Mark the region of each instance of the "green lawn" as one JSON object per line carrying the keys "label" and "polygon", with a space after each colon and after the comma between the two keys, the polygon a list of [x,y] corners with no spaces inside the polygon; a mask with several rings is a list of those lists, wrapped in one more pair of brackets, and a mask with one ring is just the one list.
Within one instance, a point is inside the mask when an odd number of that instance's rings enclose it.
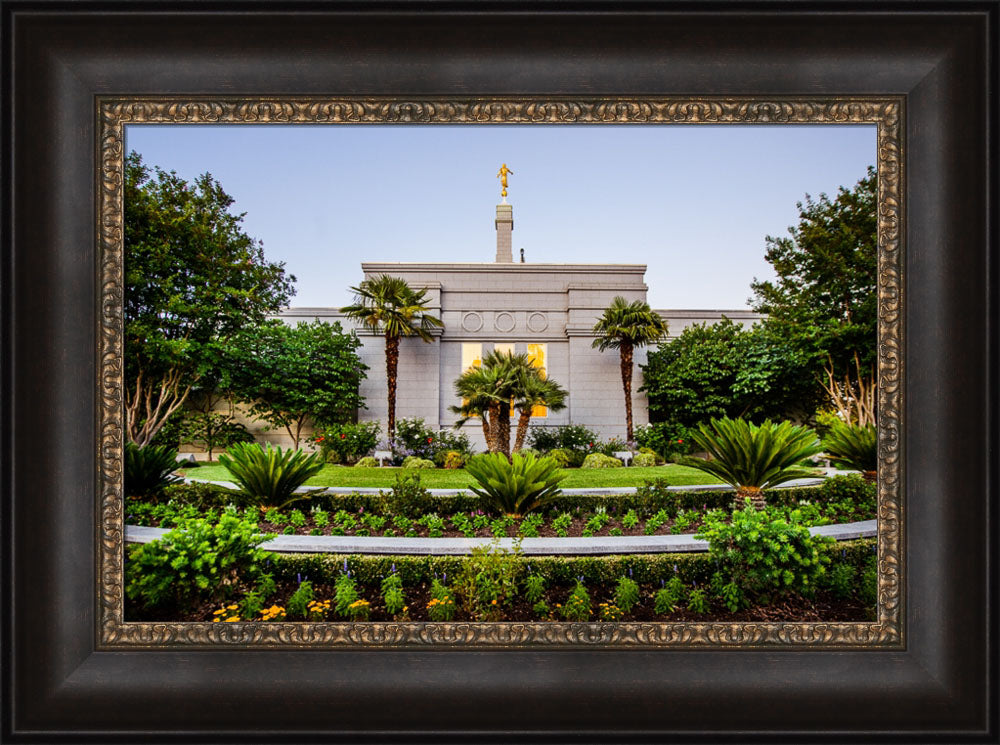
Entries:
{"label": "green lawn", "polygon": [[[721,482],[704,472],[674,464],[656,467],[628,467],[609,469],[567,469],[568,477],[560,484],[564,488],[630,487],[643,485],[643,480],[666,477],[671,485],[715,484]],[[389,488],[395,483],[396,474],[405,469],[388,467],[380,468],[358,468],[327,465],[320,474],[306,482],[309,486]],[[474,480],[463,470],[428,469],[419,471],[422,485],[427,488],[462,488],[475,484]],[[226,468],[216,463],[177,473],[199,479],[221,481],[233,481]]]}

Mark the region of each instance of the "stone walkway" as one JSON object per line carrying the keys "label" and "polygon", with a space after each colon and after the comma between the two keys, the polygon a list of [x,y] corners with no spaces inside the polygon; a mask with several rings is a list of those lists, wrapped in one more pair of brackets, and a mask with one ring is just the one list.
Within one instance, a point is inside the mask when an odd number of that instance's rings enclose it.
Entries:
{"label": "stone walkway", "polygon": [[[262,546],[266,549],[282,553],[386,554],[401,555],[468,555],[474,547],[490,544],[493,538],[426,538],[280,535]],[[708,543],[689,535],[674,535],[568,538],[525,538],[521,540],[521,552],[526,555],[599,555],[692,552],[708,551]],[[877,533],[877,520],[813,527],[810,533],[831,536],[838,540],[849,540],[862,537],[874,537]],[[127,526],[125,537],[128,543],[149,543],[169,531],[162,528]],[[514,539],[500,539],[500,546],[510,549]]]}

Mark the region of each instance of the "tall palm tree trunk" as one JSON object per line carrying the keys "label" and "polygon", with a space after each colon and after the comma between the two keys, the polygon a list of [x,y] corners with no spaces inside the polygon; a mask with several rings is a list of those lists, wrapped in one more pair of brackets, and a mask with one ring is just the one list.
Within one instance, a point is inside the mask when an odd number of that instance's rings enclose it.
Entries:
{"label": "tall palm tree trunk", "polygon": [[509,403],[501,402],[496,436],[497,440],[498,450],[510,459],[510,407]]}
{"label": "tall palm tree trunk", "polygon": [[491,402],[488,407],[487,412],[489,419],[488,431],[486,431],[487,439],[487,448],[490,453],[498,452],[499,446],[499,424],[501,412],[501,406],[499,402]]}
{"label": "tall palm tree trunk", "polygon": [[491,444],[491,430],[489,420],[485,411],[481,415],[481,423],[485,441],[489,452],[492,452]]}
{"label": "tall palm tree trunk", "polygon": [[399,337],[387,333],[385,337],[386,355],[386,366],[388,397],[387,401],[388,407],[387,437],[391,442],[394,438],[395,428],[395,411],[397,388],[397,377],[399,354]]}
{"label": "tall palm tree trunk", "polygon": [[626,441],[630,443],[633,439],[632,387],[633,351],[631,344],[623,343],[620,349],[620,365],[625,401],[626,425],[627,434]]}
{"label": "tall palm tree trunk", "polygon": [[523,447],[531,417],[531,407],[520,408],[520,414],[518,422],[514,448],[512,452],[519,452]]}

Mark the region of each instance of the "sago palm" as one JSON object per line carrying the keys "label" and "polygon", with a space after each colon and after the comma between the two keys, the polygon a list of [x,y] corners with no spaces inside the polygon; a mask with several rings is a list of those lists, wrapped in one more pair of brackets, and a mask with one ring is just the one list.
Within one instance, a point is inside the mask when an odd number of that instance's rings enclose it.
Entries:
{"label": "sago palm", "polygon": [[620,367],[625,400],[626,428],[626,441],[633,441],[632,387],[633,361],[634,349],[650,344],[665,336],[668,330],[667,323],[646,302],[638,300],[631,302],[620,296],[616,296],[592,329],[596,337],[591,345],[601,350],[618,349],[620,354]]}
{"label": "sago palm", "polygon": [[325,463],[321,452],[307,454],[297,449],[285,450],[268,444],[263,448],[256,444],[243,442],[230,446],[224,454],[220,454],[219,461],[228,470],[243,492],[254,503],[279,509],[295,499],[293,495],[296,489],[322,470]]}
{"label": "sago palm", "polygon": [[387,275],[380,275],[374,278],[365,280],[357,287],[351,288],[355,295],[355,303],[340,309],[348,317],[359,321],[365,326],[385,336],[385,346],[388,402],[388,416],[387,429],[390,440],[395,436],[395,411],[400,337],[417,336],[427,343],[434,341],[430,330],[444,326],[441,320],[428,313],[426,291],[412,289],[404,279]]}
{"label": "sago palm", "polygon": [[838,420],[833,423],[823,439],[823,448],[829,459],[860,471],[866,480],[875,481],[877,469],[877,433],[874,425],[858,426]]}
{"label": "sago palm", "polygon": [[501,453],[492,453],[470,457],[466,465],[467,472],[475,478],[480,487],[469,489],[482,499],[488,511],[517,517],[521,517],[559,496],[561,490],[557,485],[567,476],[559,468],[554,458],[546,457],[536,459],[533,454],[514,453],[509,460]]}
{"label": "sago palm", "polygon": [[786,422],[776,423],[767,420],[758,426],[742,419],[714,419],[707,425],[702,423],[688,435],[697,448],[708,452],[710,459],[688,457],[680,458],[679,463],[711,474],[735,488],[738,508],[748,497],[758,509],[764,506],[763,490],[796,479],[814,475],[815,471],[808,463],[808,459],[821,452],[822,448],[813,430]]}

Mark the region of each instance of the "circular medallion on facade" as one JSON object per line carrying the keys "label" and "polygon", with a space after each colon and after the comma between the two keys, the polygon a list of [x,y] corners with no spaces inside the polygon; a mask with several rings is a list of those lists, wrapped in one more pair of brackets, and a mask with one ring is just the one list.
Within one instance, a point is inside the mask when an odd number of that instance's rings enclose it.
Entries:
{"label": "circular medallion on facade", "polygon": [[494,326],[496,330],[503,332],[509,332],[513,330],[515,326],[515,319],[511,313],[503,312],[496,314],[494,320]]}
{"label": "circular medallion on facade", "polygon": [[542,332],[547,328],[548,324],[547,318],[545,314],[540,312],[535,312],[528,315],[527,320],[528,329],[534,332]]}
{"label": "circular medallion on facade", "polygon": [[483,318],[479,313],[473,312],[468,312],[463,315],[462,322],[462,327],[465,331],[472,332],[479,331],[483,326]]}

